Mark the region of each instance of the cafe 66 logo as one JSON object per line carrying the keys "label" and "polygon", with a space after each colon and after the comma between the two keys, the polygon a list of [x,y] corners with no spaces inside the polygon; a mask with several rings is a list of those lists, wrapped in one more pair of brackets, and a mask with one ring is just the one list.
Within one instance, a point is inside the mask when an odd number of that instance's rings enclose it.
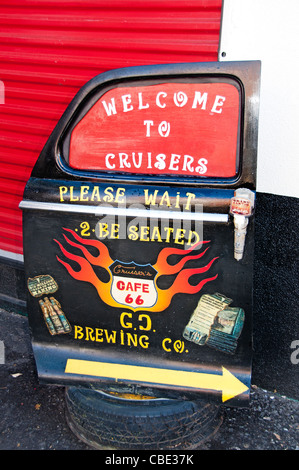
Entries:
{"label": "cafe 66 logo", "polygon": [[158,295],[154,279],[157,273],[157,272],[150,264],[144,265],[140,265],[133,262],[129,263],[124,263],[117,260],[109,267],[112,274],[111,294],[114,300],[120,304],[130,307],[134,309],[139,307],[148,308],[153,307],[157,301]]}

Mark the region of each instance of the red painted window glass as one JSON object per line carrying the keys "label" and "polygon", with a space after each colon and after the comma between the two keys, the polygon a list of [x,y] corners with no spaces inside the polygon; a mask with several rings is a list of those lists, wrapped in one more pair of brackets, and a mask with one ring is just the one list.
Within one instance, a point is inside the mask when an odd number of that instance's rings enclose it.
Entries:
{"label": "red painted window glass", "polygon": [[162,174],[205,177],[217,177],[230,178],[236,175],[238,168],[238,134],[240,115],[240,98],[238,88],[231,83],[220,82],[212,83],[175,83],[171,82],[153,85],[121,87],[106,91],[74,128],[70,138],[69,165],[74,169],[157,175]]}

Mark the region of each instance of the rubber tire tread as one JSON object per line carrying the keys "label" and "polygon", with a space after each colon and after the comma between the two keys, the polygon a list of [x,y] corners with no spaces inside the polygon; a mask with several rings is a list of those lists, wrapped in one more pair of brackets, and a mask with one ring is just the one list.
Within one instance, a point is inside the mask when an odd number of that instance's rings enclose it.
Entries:
{"label": "rubber tire tread", "polygon": [[70,387],[66,389],[66,418],[71,429],[79,438],[92,447],[103,449],[129,449],[144,450],[193,449],[203,442],[217,430],[221,423],[221,418],[219,414],[219,406],[202,400],[189,401],[181,400],[128,400],[122,401],[102,395],[89,389]]}

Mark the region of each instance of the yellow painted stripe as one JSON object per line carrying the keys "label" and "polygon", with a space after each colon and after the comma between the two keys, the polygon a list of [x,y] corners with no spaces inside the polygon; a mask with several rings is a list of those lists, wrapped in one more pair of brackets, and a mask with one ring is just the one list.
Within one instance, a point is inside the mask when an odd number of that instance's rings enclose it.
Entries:
{"label": "yellow painted stripe", "polygon": [[100,377],[103,378],[109,378],[117,380],[126,380],[144,382],[151,384],[169,385],[198,389],[218,391],[222,391],[222,402],[226,401],[248,390],[248,387],[227,370],[222,367],[222,374],[213,374],[193,372],[179,370],[163,369],[149,367],[110,363],[73,359],[68,359],[65,369],[65,373]]}
{"label": "yellow painted stripe", "polygon": [[222,375],[218,375],[176,370],[147,367],[119,364],[72,359],[68,359],[67,364],[65,369],[65,373],[71,373],[83,375],[88,375],[106,378],[122,379],[127,380],[145,382],[157,384],[170,385],[196,388],[200,388],[218,390],[222,390]]}

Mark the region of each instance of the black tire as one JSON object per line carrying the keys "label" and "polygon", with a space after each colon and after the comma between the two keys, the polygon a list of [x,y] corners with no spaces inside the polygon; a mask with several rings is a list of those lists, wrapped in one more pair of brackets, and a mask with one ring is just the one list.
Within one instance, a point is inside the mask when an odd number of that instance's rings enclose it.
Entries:
{"label": "black tire", "polygon": [[68,387],[66,391],[66,416],[68,424],[75,435],[93,448],[117,450],[126,449],[144,450],[195,449],[218,430],[222,420],[219,414],[219,406],[200,400],[189,401],[173,399],[127,399],[115,397],[110,394],[85,388]]}

